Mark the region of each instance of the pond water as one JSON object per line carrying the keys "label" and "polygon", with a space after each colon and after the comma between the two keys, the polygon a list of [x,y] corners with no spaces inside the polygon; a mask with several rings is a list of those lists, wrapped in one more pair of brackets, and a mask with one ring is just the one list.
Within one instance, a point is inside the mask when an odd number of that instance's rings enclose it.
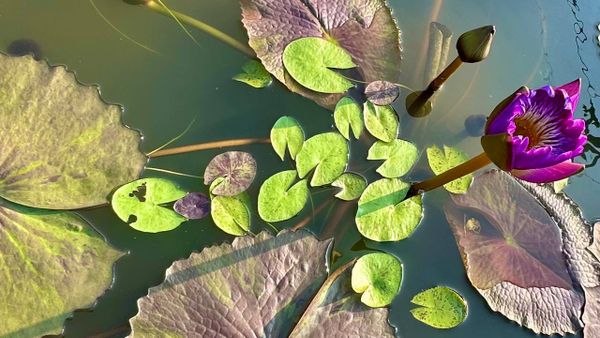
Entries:
{"label": "pond water", "polygon": [[[124,123],[144,133],[143,151],[151,151],[181,132],[195,118],[193,128],[178,141],[179,145],[234,138],[267,137],[274,120],[283,115],[292,115],[304,126],[307,136],[330,130],[333,121],[330,112],[276,84],[264,90],[257,90],[231,80],[248,58],[239,52],[200,32],[190,29],[198,41],[198,46],[171,20],[143,8],[128,5],[118,0],[95,0],[96,5],[114,26],[159,53],[151,53],[122,37],[100,17],[88,1],[76,0],[48,1],[26,0],[0,0],[0,47],[4,52],[12,41],[22,38],[32,39],[40,45],[42,55],[52,64],[66,64],[85,84],[99,84],[105,101],[122,104],[125,108]],[[396,105],[403,126],[400,137],[418,142],[421,148],[435,143],[456,145],[474,155],[480,151],[478,138],[462,137],[464,119],[471,115],[488,114],[497,102],[523,84],[535,87],[548,83],[558,85],[580,77],[584,79],[584,90],[578,114],[597,124],[589,126],[593,135],[600,126],[592,113],[600,92],[600,62],[597,36],[600,10],[595,0],[504,0],[389,0],[402,32],[405,58],[402,83],[414,88],[422,87],[429,21],[436,20],[448,26],[456,36],[469,29],[488,24],[497,25],[497,35],[491,56],[484,63],[465,65],[449,80],[437,99],[435,110],[430,116],[419,120],[408,117],[400,101]],[[400,242],[383,244],[361,239],[354,225],[355,204],[338,202],[316,214],[308,227],[323,238],[336,237],[337,265],[371,250],[382,250],[402,259],[405,274],[401,292],[391,307],[391,323],[397,327],[399,337],[498,338],[535,337],[534,333],[491,311],[483,299],[469,284],[451,231],[440,207],[448,196],[443,190],[426,195],[425,201],[426,216],[413,237]],[[76,312],[73,319],[66,322],[66,337],[100,336],[116,337],[128,335],[128,320],[137,313],[136,300],[147,294],[147,289],[162,282],[166,268],[175,260],[188,257],[191,252],[232,239],[216,228],[210,219],[188,222],[173,231],[156,235],[138,232],[120,221],[108,207],[79,212],[117,248],[130,253],[116,263],[114,286],[102,296],[93,310]],[[469,305],[469,319],[458,328],[446,331],[435,330],[413,319],[409,311],[411,297],[422,290],[439,284],[453,287],[465,297]],[[167,5],[219,28],[240,41],[247,39],[240,21],[240,10],[237,0],[211,1],[170,0]],[[600,168],[590,166],[585,173],[574,178],[566,191],[583,209],[589,220],[600,218],[597,197],[600,192]],[[209,160],[222,151],[211,150],[153,160],[148,166],[201,175]],[[249,192],[255,202],[260,183],[275,172],[290,168],[290,162],[281,163],[268,145],[253,145],[239,148],[256,156],[259,168],[258,177]],[[206,189],[200,180],[146,171],[144,176],[167,177],[190,191]],[[372,165],[363,162],[365,147],[355,141],[351,169],[373,175]],[[314,209],[331,197],[331,191],[314,190]],[[416,169],[410,179],[421,179],[429,175],[422,160],[422,170]],[[594,165],[598,150],[591,145],[585,161]],[[297,218],[278,226],[292,225],[312,212],[309,205]],[[269,230],[254,214],[253,231]]]}

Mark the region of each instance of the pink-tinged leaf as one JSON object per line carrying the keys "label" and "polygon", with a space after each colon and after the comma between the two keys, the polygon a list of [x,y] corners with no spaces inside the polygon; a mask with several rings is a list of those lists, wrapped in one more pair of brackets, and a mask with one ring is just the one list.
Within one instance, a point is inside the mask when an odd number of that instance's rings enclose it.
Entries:
{"label": "pink-tinged leaf", "polygon": [[211,201],[209,197],[204,194],[196,192],[192,192],[187,194],[182,198],[178,200],[174,203],[173,209],[180,215],[190,220],[196,220],[201,219],[209,215],[211,210]]}
{"label": "pink-tinged leaf", "polygon": [[314,92],[300,86],[287,75],[283,65],[283,51],[290,42],[305,37],[320,37],[333,40],[350,53],[364,80],[368,82],[379,80],[397,82],[400,73],[401,55],[400,33],[390,10],[383,0],[365,0],[361,1],[345,0],[241,0],[243,23],[248,32],[249,43],[267,70],[291,90],[311,99],[326,107],[333,107],[342,96],[335,94],[324,94]]}
{"label": "pink-tinged leaf", "polygon": [[584,331],[584,338],[600,338],[600,287],[593,287],[585,290],[586,298],[586,302],[582,319],[585,324]]}
{"label": "pink-tinged leaf", "polygon": [[245,191],[250,186],[254,179],[256,174],[257,166],[255,159],[248,153],[236,151],[231,151],[219,155],[213,158],[205,169],[204,178],[205,185],[209,185],[218,178],[222,178],[218,185],[212,188],[211,193],[215,195],[224,196],[235,196]]}
{"label": "pink-tinged leaf", "polygon": [[368,100],[377,105],[383,106],[387,105],[391,105],[398,97],[400,93],[400,88],[395,84],[390,82],[384,81],[375,81],[368,84],[365,90],[365,94]]}

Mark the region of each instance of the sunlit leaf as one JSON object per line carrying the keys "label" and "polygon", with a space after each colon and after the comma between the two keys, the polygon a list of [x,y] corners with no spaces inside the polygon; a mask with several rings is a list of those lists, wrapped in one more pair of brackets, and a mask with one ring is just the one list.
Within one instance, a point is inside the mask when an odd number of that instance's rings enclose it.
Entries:
{"label": "sunlit leaf", "polygon": [[557,181],[553,182],[553,187],[555,192],[557,193],[561,192],[568,186],[569,182],[569,178],[567,176],[567,178]]}
{"label": "sunlit leaf", "polygon": [[397,84],[385,81],[376,81],[369,83],[365,89],[365,94],[368,100],[376,105],[384,106],[387,105],[391,105],[398,97],[400,93],[400,89]]}
{"label": "sunlit leaf", "polygon": [[315,135],[307,140],[304,144],[296,159],[297,170],[300,178],[305,178],[314,168],[314,172],[310,183],[312,186],[322,186],[331,183],[344,173],[349,157],[349,148],[347,142],[339,133],[332,132]]}
{"label": "sunlit leaf", "polygon": [[337,271],[327,279],[327,258],[330,252],[331,240],[321,242],[307,232],[302,230],[295,232],[283,231],[276,238],[266,233],[236,239],[231,243],[205,249],[200,253],[193,253],[189,258],[175,262],[167,271],[165,281],[160,285],[149,290],[149,294],[138,301],[139,313],[130,320],[133,337],[295,337],[314,337],[325,332],[334,337],[347,335],[349,331],[358,336],[393,337],[393,330],[387,322],[388,314],[387,309],[370,309],[360,303],[359,297],[350,290],[350,264]]}
{"label": "sunlit leaf", "polygon": [[196,192],[192,192],[187,194],[182,198],[176,201],[173,208],[177,213],[181,215],[187,219],[194,220],[201,219],[209,215],[211,210],[211,202],[209,197],[201,193]]}
{"label": "sunlit leaf", "polygon": [[364,110],[363,112],[365,125],[370,134],[381,141],[388,142],[392,142],[398,136],[399,128],[399,122],[397,114],[391,106],[377,106],[370,102],[366,102],[364,106]]}
{"label": "sunlit leaf", "polygon": [[111,284],[113,279],[112,271],[114,262],[124,254],[111,248],[97,232],[89,225],[75,214],[67,212],[55,212],[30,209],[0,202],[0,255],[2,259],[2,281],[0,285],[0,313],[2,320],[0,327],[0,337],[39,337],[49,335],[58,335],[62,332],[65,319],[71,317],[74,310],[91,307]]}
{"label": "sunlit leaf", "polygon": [[[443,150],[436,146],[429,147],[427,150],[427,154],[430,167],[435,174],[438,175],[463,163],[469,159],[467,155],[457,148],[449,147],[444,145],[444,149]],[[444,185],[444,188],[450,192],[456,194],[463,194],[467,192],[473,180],[473,175],[469,174]]]}
{"label": "sunlit leaf", "polygon": [[270,74],[264,67],[261,63],[255,60],[250,60],[242,68],[243,72],[233,77],[234,80],[247,84],[255,88],[263,88],[269,86],[272,82],[272,78]]}
{"label": "sunlit leaf", "polygon": [[204,177],[204,185],[210,185],[218,178],[222,178],[219,184],[211,189],[211,193],[215,195],[226,196],[235,196],[248,189],[255,177],[257,168],[256,161],[249,153],[237,151],[229,151],[213,158],[209,163],[205,170]]}
{"label": "sunlit leaf", "polygon": [[211,202],[211,215],[214,222],[220,229],[229,234],[236,236],[245,236],[250,229],[250,224],[251,220],[249,207],[250,203],[249,198],[245,193],[233,197],[227,196],[214,196]]}
{"label": "sunlit leaf", "polygon": [[289,73],[298,83],[307,88],[314,91],[324,93],[343,93],[354,86],[351,82],[344,77],[337,73],[331,69],[348,69],[356,67],[352,60],[351,56],[341,47],[332,42],[321,38],[311,37],[307,37],[293,41],[284,49],[283,58],[283,62],[286,69]]}
{"label": "sunlit leaf", "polygon": [[342,189],[335,196],[342,200],[349,201],[354,200],[359,198],[367,186],[367,182],[364,177],[354,173],[344,173],[334,181],[331,185]]}
{"label": "sunlit leaf", "polygon": [[260,188],[258,199],[258,211],[261,218],[268,222],[277,222],[289,219],[296,215],[302,210],[308,199],[309,192],[306,180],[302,180],[294,184],[297,178],[297,172],[293,170],[280,172],[267,179]]}
{"label": "sunlit leaf", "polygon": [[396,241],[404,239],[410,236],[415,230],[419,224],[422,218],[423,212],[421,196],[417,196],[404,200],[411,185],[398,179],[382,179],[369,185],[363,193],[358,202],[358,210],[356,216],[356,222],[358,229],[363,236],[376,241]]}
{"label": "sunlit leaf", "polygon": [[355,292],[362,294],[361,302],[372,308],[389,306],[400,290],[402,279],[402,265],[394,256],[384,253],[372,253],[359,258],[352,269],[352,287]]}
{"label": "sunlit leaf", "polygon": [[389,178],[398,178],[408,173],[411,169],[417,160],[419,155],[418,150],[415,145],[407,141],[396,139],[391,142],[387,143],[379,141],[374,144],[369,150],[368,155],[368,160],[382,160],[386,161],[377,169],[378,173],[384,177]]}
{"label": "sunlit leaf", "polygon": [[418,320],[432,327],[440,329],[451,329],[461,324],[467,318],[467,304],[463,297],[455,291],[445,286],[438,286],[424,291],[416,295],[411,301],[413,304],[422,306],[411,310],[412,315]]}
{"label": "sunlit leaf", "polygon": [[9,57],[0,53],[0,155],[0,197],[28,206],[50,209],[74,209],[98,205],[107,203],[107,197],[113,189],[138,177],[146,161],[146,157],[139,151],[140,134],[124,126],[121,122],[121,106],[107,104],[100,98],[97,87],[84,86],[78,83],[74,75],[63,67],[49,67],[45,61],[36,61],[31,57]]}
{"label": "sunlit leaf", "polygon": [[114,211],[120,219],[126,222],[132,227],[140,231],[154,233],[172,230],[178,226],[187,219],[170,208],[161,205],[175,201],[185,196],[187,192],[181,189],[171,181],[159,178],[143,178],[127,184],[117,189],[112,196],[111,204]]}
{"label": "sunlit leaf", "polygon": [[364,128],[364,124],[361,116],[362,114],[361,108],[351,97],[343,97],[337,104],[334,111],[334,118],[335,126],[346,139],[350,140],[350,129],[357,140],[360,136]]}
{"label": "sunlit leaf", "polygon": [[293,118],[288,116],[284,116],[278,119],[271,130],[270,137],[272,145],[275,151],[282,160],[284,161],[286,149],[288,149],[292,159],[295,159],[303,144],[305,139],[304,131],[298,122]]}

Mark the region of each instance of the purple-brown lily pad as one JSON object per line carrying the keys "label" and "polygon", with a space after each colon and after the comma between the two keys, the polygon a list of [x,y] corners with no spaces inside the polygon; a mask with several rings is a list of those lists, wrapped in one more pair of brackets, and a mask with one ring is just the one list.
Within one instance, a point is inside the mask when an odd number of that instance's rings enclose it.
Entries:
{"label": "purple-brown lily pad", "polygon": [[351,0],[241,0],[243,23],[248,33],[249,43],[267,70],[291,90],[311,99],[326,107],[332,108],[341,97],[337,94],[324,94],[314,92],[300,86],[287,75],[283,65],[283,51],[288,44],[298,39],[308,37],[320,37],[333,40],[347,51],[357,65],[363,80],[368,82],[380,80],[397,82],[400,74],[401,54],[400,33],[391,12],[384,0],[364,0],[359,2]]}
{"label": "purple-brown lily pad", "polygon": [[215,195],[224,196],[234,196],[246,191],[253,181],[256,175],[257,165],[255,160],[249,153],[236,151],[231,151],[218,155],[213,158],[205,169],[204,178],[204,184],[209,185],[218,178],[222,179],[219,184],[212,188],[211,193]]}
{"label": "purple-brown lily pad", "polygon": [[291,232],[285,231],[274,237],[264,232],[254,237],[239,237],[231,243],[205,249],[200,253],[194,253],[189,258],[175,262],[167,271],[165,281],[160,285],[150,289],[148,295],[138,301],[139,313],[130,320],[132,330],[131,337],[166,336],[231,337],[235,338],[256,337],[319,337],[348,335],[366,337],[393,337],[393,329],[388,325],[388,309],[370,309],[360,303],[360,296],[352,291],[350,277],[352,262],[327,278],[327,258],[331,249],[332,240],[320,241],[306,231]]}
{"label": "purple-brown lily pad", "polygon": [[400,89],[399,86],[393,83],[385,81],[375,81],[368,84],[365,90],[365,94],[368,100],[377,105],[383,106],[387,105],[391,105],[398,97],[400,93]]}
{"label": "purple-brown lily pad", "polygon": [[190,220],[196,220],[204,218],[210,214],[211,206],[211,202],[209,197],[204,194],[197,192],[192,192],[187,194],[182,198],[176,201],[173,207],[175,211],[182,216]]}

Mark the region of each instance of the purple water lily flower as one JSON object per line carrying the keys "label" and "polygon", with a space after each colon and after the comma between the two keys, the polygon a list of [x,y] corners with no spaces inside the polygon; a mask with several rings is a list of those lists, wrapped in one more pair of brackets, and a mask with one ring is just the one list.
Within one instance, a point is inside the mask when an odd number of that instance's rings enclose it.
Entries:
{"label": "purple water lily flower", "polygon": [[584,134],[585,126],[584,120],[574,118],[573,114],[576,109],[580,94],[581,82],[580,79],[556,88],[549,86],[534,90],[522,88],[499,105],[489,117],[481,142],[487,156],[499,167],[517,177],[533,183],[547,183],[563,179],[573,175],[584,169],[584,165],[571,161],[576,157],[582,154],[587,140]]}

